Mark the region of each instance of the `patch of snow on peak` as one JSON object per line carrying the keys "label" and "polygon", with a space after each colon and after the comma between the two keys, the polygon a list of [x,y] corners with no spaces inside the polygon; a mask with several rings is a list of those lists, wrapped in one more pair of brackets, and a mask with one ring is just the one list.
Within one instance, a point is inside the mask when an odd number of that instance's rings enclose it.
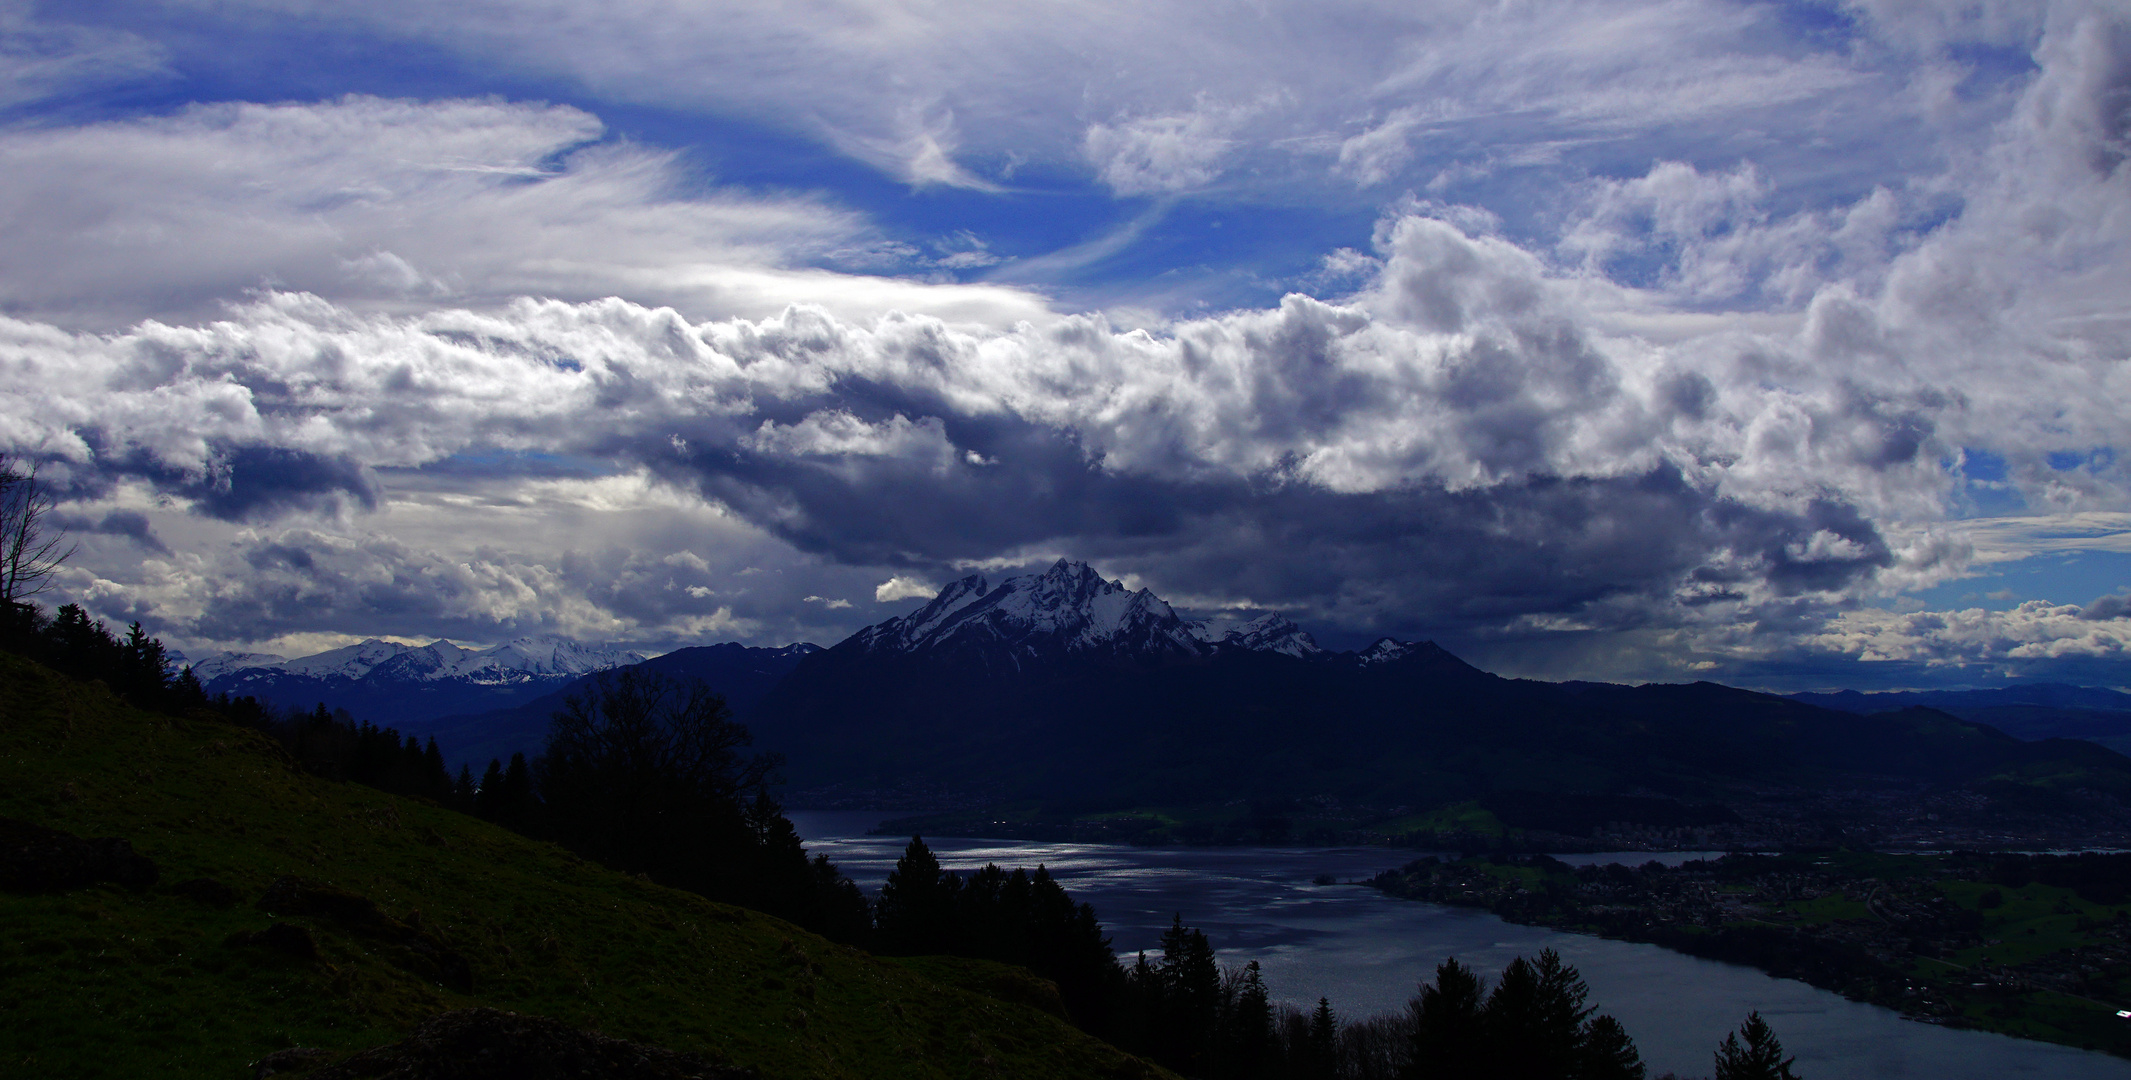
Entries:
{"label": "patch of snow on peak", "polygon": [[1395,661],[1415,652],[1420,647],[1415,643],[1406,643],[1387,637],[1381,639],[1359,654],[1360,662],[1365,665]]}
{"label": "patch of snow on peak", "polygon": [[861,630],[853,639],[864,649],[929,650],[954,642],[985,648],[1002,645],[1024,653],[1046,639],[1068,652],[1127,650],[1134,653],[1201,655],[1207,650],[1167,603],[1145,590],[1135,592],[1103,577],[1086,564],[1061,560],[1041,573],[1014,576],[991,587],[980,575],[952,583],[917,612]]}
{"label": "patch of snow on peak", "polygon": [[1273,612],[1246,620],[1217,616],[1187,624],[1196,638],[1207,643],[1261,652],[1276,652],[1299,658],[1307,658],[1326,654],[1310,635],[1284,616]]}
{"label": "patch of snow on peak", "polygon": [[278,666],[287,672],[319,678],[362,679],[379,665],[410,651],[409,646],[377,639],[368,639],[356,644],[284,662]]}
{"label": "patch of snow on peak", "polygon": [[276,654],[233,652],[224,651],[212,654],[193,665],[194,674],[203,683],[242,670],[280,668],[286,662],[286,658]]}
{"label": "patch of snow on peak", "polygon": [[293,660],[265,654],[218,654],[195,668],[203,683],[245,671],[271,671],[320,679],[383,682],[466,682],[500,684],[564,678],[644,661],[644,655],[604,645],[590,646],[557,635],[516,639],[484,650],[469,650],[442,638],[424,646],[412,647],[375,639]]}

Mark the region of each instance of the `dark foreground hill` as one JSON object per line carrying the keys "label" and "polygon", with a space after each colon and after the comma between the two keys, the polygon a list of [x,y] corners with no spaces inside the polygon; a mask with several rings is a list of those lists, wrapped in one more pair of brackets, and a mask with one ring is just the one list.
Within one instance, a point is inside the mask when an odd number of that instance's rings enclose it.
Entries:
{"label": "dark foreground hill", "polygon": [[[10,869],[0,890],[0,1071],[12,1076],[237,1076],[270,1053],[316,1047],[326,1055],[283,1054],[290,1065],[315,1065],[405,1038],[424,1020],[480,1006],[554,1020],[592,1050],[755,1070],[764,1077],[1164,1076],[1044,1011],[1046,985],[1010,967],[881,961],[769,917],[606,871],[563,852],[437,807],[303,774],[265,737],[199,714],[184,720],[130,709],[105,691],[0,653],[0,817],[14,821],[3,840]],[[994,987],[1012,1002],[935,981],[942,976]]]}

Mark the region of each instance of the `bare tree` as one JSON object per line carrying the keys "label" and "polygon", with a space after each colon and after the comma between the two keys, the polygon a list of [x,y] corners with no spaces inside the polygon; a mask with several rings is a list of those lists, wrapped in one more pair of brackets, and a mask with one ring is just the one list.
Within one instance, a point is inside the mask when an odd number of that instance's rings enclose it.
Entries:
{"label": "bare tree", "polygon": [[24,468],[16,458],[0,453],[0,606],[2,611],[46,590],[55,571],[78,550],[62,529],[55,528],[49,517],[55,503],[46,488],[38,482],[36,466]]}

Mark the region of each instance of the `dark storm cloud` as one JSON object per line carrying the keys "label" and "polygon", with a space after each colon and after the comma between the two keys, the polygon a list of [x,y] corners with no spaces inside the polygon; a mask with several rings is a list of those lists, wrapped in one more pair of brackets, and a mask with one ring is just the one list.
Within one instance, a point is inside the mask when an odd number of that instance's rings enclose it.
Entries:
{"label": "dark storm cloud", "polygon": [[146,515],[132,510],[113,510],[96,517],[71,513],[54,514],[52,522],[56,527],[72,532],[103,534],[126,537],[146,551],[158,555],[168,555],[171,551],[155,533]]}
{"label": "dark storm cloud", "polygon": [[2091,621],[2102,621],[2119,619],[2131,614],[2131,594],[2102,596],[2080,610],[2079,617]]}
{"label": "dark storm cloud", "polygon": [[395,633],[408,626],[433,626],[432,634],[473,639],[516,636],[520,628],[516,621],[485,619],[468,615],[466,599],[483,591],[479,570],[380,539],[354,543],[308,530],[288,530],[275,537],[242,545],[235,554],[243,571],[224,575],[203,612],[184,628],[202,638],[236,640],[267,640],[287,633],[323,629],[366,636]]}
{"label": "dark storm cloud", "polygon": [[313,509],[332,506],[346,498],[365,509],[375,509],[378,489],[364,466],[353,460],[276,447],[240,447],[219,458],[221,467],[203,480],[179,488],[203,514],[229,521],[267,520],[293,509]]}

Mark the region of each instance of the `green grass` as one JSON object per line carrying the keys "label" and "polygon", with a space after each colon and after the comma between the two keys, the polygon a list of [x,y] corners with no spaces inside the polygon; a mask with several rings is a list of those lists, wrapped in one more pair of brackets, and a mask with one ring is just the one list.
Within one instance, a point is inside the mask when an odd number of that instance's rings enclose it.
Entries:
{"label": "green grass", "polygon": [[[348,1052],[394,1039],[436,1012],[478,1004],[548,1016],[619,1037],[718,1056],[775,1077],[1154,1076],[1164,1074],[1064,1024],[1026,971],[965,961],[890,962],[823,940],[779,920],[604,870],[564,851],[437,807],[304,775],[268,739],[200,714],[183,721],[129,709],[106,692],[0,653],[0,814],[87,836],[121,836],[162,867],[161,883],[143,894],[101,885],[61,895],[0,896],[0,1076],[230,1076],[270,1050],[295,1044]],[[223,941],[272,922],[250,904],[281,874],[296,874],[365,895],[392,917],[419,921],[472,961],[474,993],[462,996],[394,965],[383,950],[325,920],[287,918],[314,934],[324,955],[314,963]],[[173,883],[208,876],[235,888],[246,903],[221,911],[170,891]]]}
{"label": "green grass", "polygon": [[1469,833],[1492,836],[1506,836],[1510,830],[1494,813],[1471,801],[1444,806],[1426,813],[1405,816],[1372,825],[1373,831],[1393,835],[1412,833]]}
{"label": "green grass", "polygon": [[1862,901],[1849,899],[1838,893],[1832,893],[1809,900],[1788,901],[1785,907],[1808,923],[1817,924],[1854,919],[1866,919],[1871,917],[1868,908]]}

